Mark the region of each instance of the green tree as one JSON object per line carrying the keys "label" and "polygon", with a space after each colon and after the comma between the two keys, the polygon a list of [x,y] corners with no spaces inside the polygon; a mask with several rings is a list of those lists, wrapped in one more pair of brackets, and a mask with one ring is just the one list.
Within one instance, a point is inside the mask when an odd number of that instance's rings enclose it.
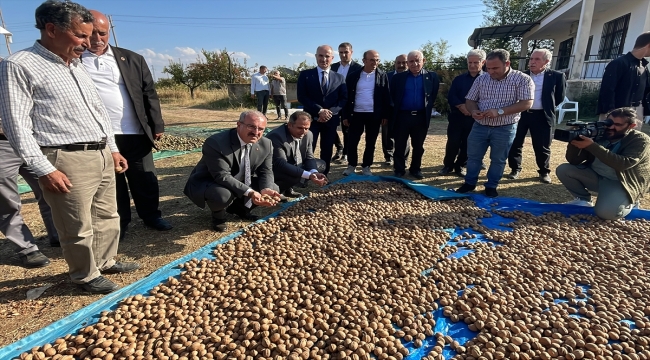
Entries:
{"label": "green tree", "polygon": [[436,71],[445,68],[450,47],[447,40],[441,39],[435,42],[428,41],[422,45],[420,50],[423,54],[426,61],[425,68],[429,70]]}
{"label": "green tree", "polygon": [[179,62],[175,62],[171,60],[168,66],[164,67],[163,72],[171,75],[171,78],[175,83],[185,85],[189,89],[192,99],[194,99],[194,90],[201,85],[211,80],[211,73],[209,67],[198,59],[198,63],[192,63],[186,66],[179,60]]}
{"label": "green tree", "polygon": [[297,83],[298,77],[301,71],[314,68],[317,65],[309,64],[304,60],[297,65],[291,67],[283,66],[279,66],[275,67],[272,71],[278,70],[285,79],[286,83]]}
{"label": "green tree", "polygon": [[240,64],[238,60],[233,58],[225,48],[222,50],[213,51],[203,50],[201,52],[205,59],[205,63],[208,69],[211,82],[213,86],[224,87],[230,83],[243,83],[247,81],[248,76],[248,72],[245,65]]}
{"label": "green tree", "polygon": [[[485,6],[483,27],[487,27],[514,24],[533,22],[537,20],[553,6],[559,1],[557,0],[482,0]],[[489,50],[499,48],[507,49],[510,52],[512,57],[519,57],[521,46],[521,36],[498,39],[490,39],[482,41],[481,47]],[[553,49],[553,40],[533,40],[527,44],[528,55],[534,48],[544,48]],[[517,66],[516,62],[512,62],[515,68]]]}

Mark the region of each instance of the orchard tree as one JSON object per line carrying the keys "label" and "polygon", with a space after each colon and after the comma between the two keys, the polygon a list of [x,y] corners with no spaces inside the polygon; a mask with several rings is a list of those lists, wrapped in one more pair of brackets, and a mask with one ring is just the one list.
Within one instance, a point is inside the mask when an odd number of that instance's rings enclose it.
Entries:
{"label": "orchard tree", "polygon": [[175,62],[171,60],[168,66],[164,67],[163,72],[171,75],[171,79],[176,83],[184,85],[189,88],[191,98],[194,99],[194,90],[201,85],[209,81],[211,75],[209,67],[198,59],[197,63],[192,63],[186,66],[179,60],[179,62]]}

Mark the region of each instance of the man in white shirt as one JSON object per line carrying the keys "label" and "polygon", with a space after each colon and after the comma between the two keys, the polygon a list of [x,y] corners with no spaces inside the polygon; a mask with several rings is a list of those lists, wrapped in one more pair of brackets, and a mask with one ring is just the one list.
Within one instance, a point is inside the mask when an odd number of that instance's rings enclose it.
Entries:
{"label": "man in white shirt", "polygon": [[159,185],[153,160],[152,149],[155,145],[154,140],[160,139],[164,131],[164,126],[158,96],[156,92],[153,79],[146,62],[142,56],[126,49],[109,46],[109,22],[105,15],[97,11],[91,10],[94,17],[92,35],[89,48],[82,54],[81,58],[84,66],[90,75],[109,115],[118,148],[129,164],[129,169],[122,174],[116,174],[116,191],[118,210],[120,217],[120,239],[124,238],[131,220],[130,191],[137,213],[146,226],[161,231],[172,230],[172,225],[161,217],[159,206]]}
{"label": "man in white shirt", "polygon": [[[349,73],[362,70],[363,66],[357,63],[352,60],[353,48],[349,42],[344,42],[339,45],[338,50],[340,61],[331,65],[332,71],[342,75],[345,79]],[[348,126],[342,123],[341,128],[343,135],[342,141],[337,132],[334,144],[337,150],[331,161],[341,160],[342,162],[347,161],[347,152]]]}
{"label": "man in white shirt", "polygon": [[267,71],[267,66],[261,66],[258,73],[254,74],[251,78],[251,99],[257,99],[257,111],[262,112],[266,117],[266,113],[268,105],[270,89],[269,86],[269,78],[265,75]]}
{"label": "man in white shirt", "polygon": [[342,120],[345,125],[349,127],[348,140],[348,166],[342,175],[347,176],[355,172],[358,162],[358,147],[362,134],[366,133],[366,143],[361,166],[363,175],[372,175],[370,168],[373,162],[376,141],[382,125],[386,125],[391,112],[388,79],[385,73],[376,67],[380,64],[380,58],[378,52],[374,50],[369,50],[364,53],[363,62],[365,66],[361,69],[348,74],[346,82],[349,95],[349,100],[343,110]]}

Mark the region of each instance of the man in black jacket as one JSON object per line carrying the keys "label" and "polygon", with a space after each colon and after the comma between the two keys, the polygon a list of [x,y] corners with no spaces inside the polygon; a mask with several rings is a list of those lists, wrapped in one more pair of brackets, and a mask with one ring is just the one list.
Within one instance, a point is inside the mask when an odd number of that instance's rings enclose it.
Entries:
{"label": "man in black jacket", "polygon": [[365,148],[361,165],[363,175],[372,175],[370,168],[373,162],[376,141],[382,125],[387,125],[387,120],[390,116],[390,96],[387,75],[377,67],[380,61],[379,53],[374,50],[365,51],[363,59],[364,67],[347,75],[346,82],[349,100],[343,110],[342,118],[343,124],[349,127],[348,138],[348,166],[342,175],[347,176],[355,172],[358,162],[358,145],[365,129],[366,137]]}
{"label": "man in black jacket", "polygon": [[[332,64],[331,69],[335,72],[342,75],[345,79],[351,73],[360,70],[363,66],[352,60],[353,48],[349,42],[344,42],[339,45],[338,50],[340,61]],[[343,136],[343,141],[337,132],[334,144],[337,150],[331,161],[347,161],[348,135],[348,126],[344,124],[341,124],[341,128]]]}
{"label": "man in black jacket", "polygon": [[599,93],[598,102],[598,112],[600,121],[605,119],[610,111],[617,108],[628,107],[635,107],[638,118],[637,125],[637,129],[640,129],[644,113],[643,108],[643,97],[649,91],[650,85],[650,74],[647,66],[649,62],[644,58],[650,56],[650,32],[645,32],[637,37],[633,50],[625,55],[616,59],[611,61],[606,67],[603,76]]}
{"label": "man in black jacket", "polygon": [[131,219],[131,211],[129,193],[130,189],[138,215],[143,221],[145,225],[160,231],[172,230],[172,225],[161,217],[159,206],[159,186],[153,159],[152,150],[155,141],[163,135],[164,127],[158,96],[156,92],[153,79],[146,62],[141,55],[125,49],[109,46],[109,22],[105,15],[93,10],[94,21],[90,47],[81,57],[83,63],[90,74],[109,114],[113,127],[116,143],[122,155],[127,159],[129,166],[125,173],[116,173],[116,192],[118,211],[120,218],[120,239],[124,238]]}
{"label": "man in black jacket", "polygon": [[532,78],[535,86],[533,104],[531,108],[522,112],[517,131],[509,152],[508,161],[511,173],[507,176],[511,179],[517,179],[522,169],[522,151],[525,138],[529,130],[535,155],[540,181],[544,183],[551,183],[550,172],[550,147],[552,139],[552,127],[556,120],[555,110],[556,106],[563,101],[565,95],[566,79],[564,74],[548,68],[552,54],[548,49],[536,49],[531,54],[529,65],[529,70],[523,72]]}
{"label": "man in black jacket", "polygon": [[485,51],[478,49],[472,49],[467,55],[468,72],[460,75],[454,78],[450,87],[448,94],[448,100],[451,110],[448,118],[447,137],[445,156],[443,162],[444,167],[437,173],[440,175],[447,175],[453,171],[460,176],[466,176],[467,154],[467,139],[471,131],[474,124],[474,120],[465,105],[465,97],[469,91],[477,77],[482,74],[482,68],[485,62],[486,55]]}
{"label": "man in black jacket", "polygon": [[273,147],[273,168],[274,180],[279,189],[281,194],[290,197],[302,196],[302,194],[293,191],[292,187],[303,181],[310,180],[321,187],[327,183],[327,177],[321,173],[325,170],[326,164],[324,160],[314,158],[313,151],[313,135],[309,130],[312,120],[311,116],[305,111],[297,111],[292,114],[287,123],[280,126],[267,134],[266,137],[271,140]]}

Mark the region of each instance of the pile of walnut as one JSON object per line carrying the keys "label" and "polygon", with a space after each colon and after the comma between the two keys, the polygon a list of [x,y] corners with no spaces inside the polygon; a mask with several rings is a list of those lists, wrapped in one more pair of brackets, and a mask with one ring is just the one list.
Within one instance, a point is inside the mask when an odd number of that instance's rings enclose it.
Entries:
{"label": "pile of walnut", "polygon": [[[244,234],[215,248],[216,260],[193,260],[183,265],[184,273],[153,289],[150,296],[139,295],[125,299],[114,312],[102,313],[99,323],[22,355],[22,359],[64,359],[63,355],[92,359],[404,359],[409,353],[404,343],[430,348],[424,359],[442,359],[443,346],[454,348],[459,359],[650,359],[649,278],[645,266],[650,265],[649,245],[650,223],[646,221],[603,222],[589,217],[565,217],[558,213],[537,217],[521,212],[496,212],[515,219],[512,232],[486,229],[479,219],[491,216],[468,199],[434,202],[396,183],[360,183],[336,184],[316,192],[283,212],[279,217],[247,228]],[[463,321],[479,334],[464,345],[449,337],[434,333],[435,321],[431,312],[439,307],[454,321]],[[438,229],[456,227],[476,229],[500,244],[468,241],[475,236],[467,233],[454,239],[456,246],[442,246],[449,241],[449,234]],[[458,259],[448,257],[462,245],[476,251]],[[635,322],[634,330],[619,321],[623,318]],[[562,298],[570,300],[556,305],[553,300]],[[591,285],[586,294],[579,285]]]}
{"label": "pile of walnut", "polygon": [[[195,137],[175,136],[173,135],[163,134],[161,138],[155,142],[156,147],[160,150],[186,151],[190,151],[197,148],[201,148],[206,139]],[[153,149],[154,152],[158,150]]]}
{"label": "pile of walnut", "polygon": [[281,200],[281,197],[277,196],[273,196],[266,194],[262,194],[261,199],[261,200],[269,203],[273,205],[274,206],[278,204]]}

